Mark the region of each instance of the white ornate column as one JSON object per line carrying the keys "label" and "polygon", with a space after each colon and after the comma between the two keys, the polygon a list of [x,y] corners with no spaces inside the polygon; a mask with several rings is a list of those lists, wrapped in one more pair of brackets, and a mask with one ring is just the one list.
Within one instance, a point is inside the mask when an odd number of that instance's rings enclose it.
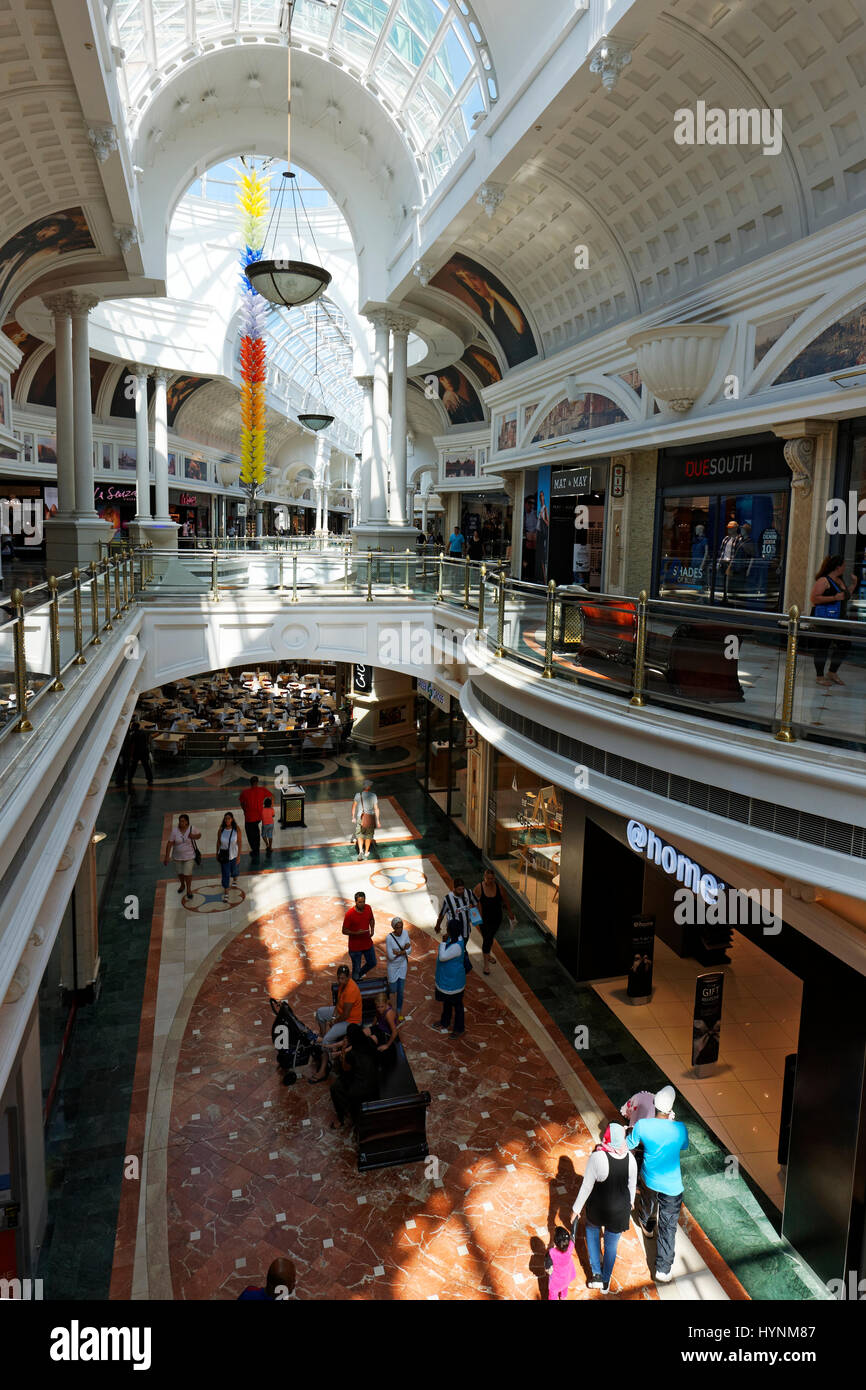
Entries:
{"label": "white ornate column", "polygon": [[169,373],[162,367],[153,370],[154,384],[154,428],[153,432],[155,505],[154,516],[149,526],[150,537],[155,549],[177,550],[178,525],[171,519],[169,510],[168,466],[167,385]]}
{"label": "white ornate column", "polygon": [[429,505],[431,486],[430,488],[429,481],[422,492],[422,528],[425,538],[429,539]]}
{"label": "white ornate column", "polygon": [[351,493],[353,508],[353,518],[352,525],[357,527],[361,518],[362,484],[362,454],[356,454],[352,480]]}
{"label": "white ornate column", "polygon": [[45,297],[43,301],[46,309],[54,315],[56,384],[56,447],[57,457],[58,519],[66,521],[75,513],[74,411],[71,314],[73,297],[69,292]]}
{"label": "white ornate column", "polygon": [[772,426],[773,433],[783,440],[784,457],[792,475],[791,496],[786,547],[786,567],[783,605],[786,609],[795,604],[807,613],[811,579],[832,545],[824,527],[813,524],[815,517],[827,518],[826,506],[832,487],[835,458],[836,424],[830,420],[800,418]]}
{"label": "white ornate column", "polygon": [[386,525],[388,520],[388,461],[387,457],[389,428],[389,370],[390,316],[386,313],[372,316],[370,320],[375,330],[375,341],[373,357],[373,379],[372,402],[373,407],[370,491],[370,521],[375,525]]}
{"label": "white ornate column", "polygon": [[413,483],[407,483],[406,490],[406,515],[408,524],[415,525],[415,500],[417,492],[417,486]]}
{"label": "white ornate column", "polygon": [[149,371],[145,365],[137,364],[134,371],[135,387],[136,457],[136,481],[137,503],[134,521],[138,527],[147,525],[151,521],[150,498],[148,407],[147,383]]}
{"label": "white ornate column", "polygon": [[393,332],[393,365],[391,407],[391,439],[392,489],[390,503],[390,521],[399,526],[412,525],[412,514],[406,510],[407,478],[407,437],[408,429],[407,406],[408,338],[416,320],[396,314],[389,316],[390,326]]}
{"label": "white ornate column", "polygon": [[316,505],[316,535],[321,538],[327,536],[327,526],[328,516],[327,505],[330,458],[330,445],[320,433],[316,441],[315,481]]}
{"label": "white ornate column", "polygon": [[75,293],[70,298],[72,337],[75,502],[75,515],[77,519],[93,522],[97,520],[94,502],[94,468],[89,345],[89,313],[100,302],[95,296]]}

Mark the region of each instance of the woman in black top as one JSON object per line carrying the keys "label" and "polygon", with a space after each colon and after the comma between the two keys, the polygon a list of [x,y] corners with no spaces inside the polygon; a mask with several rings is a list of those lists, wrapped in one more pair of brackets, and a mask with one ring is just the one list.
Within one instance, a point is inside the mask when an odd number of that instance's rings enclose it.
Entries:
{"label": "woman in black top", "polygon": [[331,1096],[337,1116],[337,1121],[332,1128],[343,1124],[349,1113],[354,1123],[358,1122],[361,1103],[378,1098],[378,1051],[376,1043],[367,1036],[359,1025],[353,1024],[348,1027],[346,1035],[346,1045],[342,1055],[342,1070],[331,1088]]}
{"label": "woman in black top", "polygon": [[508,911],[510,921],[513,927],[515,921],[515,917],[504,897],[492,869],[486,869],[481,882],[476,887],[474,891],[482,918],[481,928],[484,974],[490,974],[490,966],[493,962],[492,952],[494,939],[501,924],[504,909]]}
{"label": "woman in black top", "polygon": [[[810,596],[812,617],[843,619],[847,602],[856,589],[859,581],[853,575],[847,580],[844,569],[844,557],[840,555],[830,555],[825,558],[817,574]],[[817,682],[825,686],[833,684],[844,685],[837,673],[851,646],[850,642],[830,637],[816,636],[812,643]],[[825,677],[825,666],[829,658],[829,672]]]}

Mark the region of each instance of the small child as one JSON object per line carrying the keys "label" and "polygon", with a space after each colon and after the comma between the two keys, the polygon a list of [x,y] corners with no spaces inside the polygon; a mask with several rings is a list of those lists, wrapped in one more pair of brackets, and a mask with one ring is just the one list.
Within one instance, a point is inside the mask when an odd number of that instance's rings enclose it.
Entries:
{"label": "small child", "polygon": [[570,1232],[562,1227],[557,1227],[554,1232],[553,1243],[548,1252],[549,1269],[548,1300],[566,1300],[571,1283],[576,1279],[576,1270],[573,1259],[575,1247]]}
{"label": "small child", "polygon": [[274,825],[274,811],[272,797],[266,797],[264,801],[261,819],[262,835],[265,844],[266,854],[272,854]]}

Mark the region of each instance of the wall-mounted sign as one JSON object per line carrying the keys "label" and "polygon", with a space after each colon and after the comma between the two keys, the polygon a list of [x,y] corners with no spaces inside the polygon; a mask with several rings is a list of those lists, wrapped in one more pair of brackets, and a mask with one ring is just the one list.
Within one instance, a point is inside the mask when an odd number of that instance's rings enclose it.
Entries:
{"label": "wall-mounted sign", "polygon": [[449,694],[441,689],[432,682],[419,679],[417,683],[418,693],[438,707],[447,712],[450,710],[451,698]]}
{"label": "wall-mounted sign", "polygon": [[725,976],[721,971],[698,976],[695,989],[695,1003],[693,1021],[692,1066],[699,1066],[718,1062],[719,1052],[723,989]]}
{"label": "wall-mounted sign", "polygon": [[695,862],[671,845],[664,842],[650,829],[636,820],[629,820],[626,832],[628,844],[637,854],[645,854],[646,858],[702,898],[708,904],[715,904],[719,894],[727,885],[710,873],[705,871]]}
{"label": "wall-mounted sign", "polygon": [[111,485],[94,485],[94,503],[121,502],[136,502],[136,489],[119,487]]}
{"label": "wall-mounted sign", "polygon": [[364,695],[372,694],[373,686],[374,671],[371,666],[364,664],[355,664],[353,667],[353,687],[355,694]]}
{"label": "wall-mounted sign", "polygon": [[790,481],[791,474],[784,457],[784,440],[771,443],[744,444],[727,448],[714,445],[665,450],[660,456],[659,465],[660,484],[664,488],[696,482],[708,485],[775,478]]}
{"label": "wall-mounted sign", "polygon": [[611,494],[614,499],[622,498],[625,493],[625,466],[622,464],[616,464],[612,466],[611,477]]}
{"label": "wall-mounted sign", "polygon": [[592,467],[587,467],[561,470],[554,470],[552,475],[551,490],[554,495],[581,495],[592,491]]}
{"label": "wall-mounted sign", "polygon": [[196,494],[186,492],[180,494],[179,501],[179,505],[192,506],[196,506],[198,502],[198,499]]}

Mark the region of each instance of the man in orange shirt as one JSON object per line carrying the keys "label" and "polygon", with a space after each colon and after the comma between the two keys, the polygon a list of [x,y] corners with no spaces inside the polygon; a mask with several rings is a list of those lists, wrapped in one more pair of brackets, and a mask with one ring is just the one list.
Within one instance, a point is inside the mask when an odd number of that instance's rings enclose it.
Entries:
{"label": "man in orange shirt", "polygon": [[312,1083],[324,1080],[327,1072],[327,1049],[344,1038],[350,1024],[361,1024],[363,1009],[361,992],[356,982],[351,979],[349,968],[343,964],[337,971],[338,990],[336,1004],[332,1006],[323,1006],[316,1010],[316,1017],[322,1042],[321,1061],[316,1073],[307,1079]]}
{"label": "man in orange shirt", "polygon": [[251,855],[254,859],[258,859],[260,848],[260,828],[264,803],[268,795],[267,789],[259,785],[258,778],[254,776],[249,779],[249,786],[240,793],[239,800],[244,816],[246,833]]}

